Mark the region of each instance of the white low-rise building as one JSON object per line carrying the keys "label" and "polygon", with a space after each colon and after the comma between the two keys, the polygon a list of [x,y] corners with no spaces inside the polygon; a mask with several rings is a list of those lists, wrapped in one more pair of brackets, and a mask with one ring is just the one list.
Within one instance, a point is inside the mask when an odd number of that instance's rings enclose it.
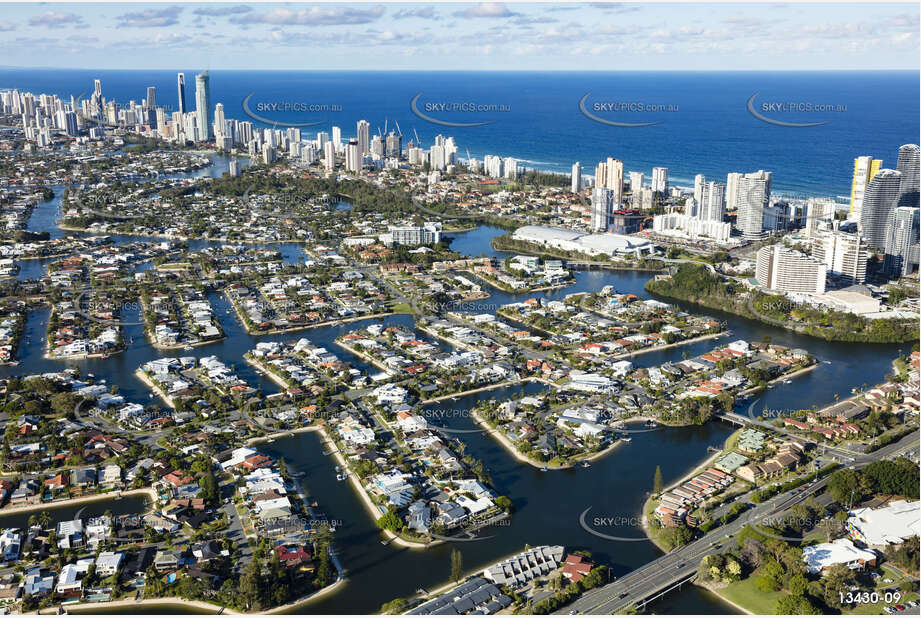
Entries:
{"label": "white low-rise building", "polygon": [[832,542],[815,545],[803,549],[803,559],[809,572],[814,574],[823,572],[824,570],[836,565],[842,564],[853,570],[859,570],[868,565],[874,565],[877,557],[874,552],[857,548],[850,539],[842,538]]}
{"label": "white low-rise building", "polygon": [[849,533],[853,538],[870,546],[883,546],[901,543],[909,537],[921,535],[921,511],[919,511],[919,502],[898,501],[890,504],[886,507],[876,509],[864,508],[851,511],[846,522],[846,527]]}

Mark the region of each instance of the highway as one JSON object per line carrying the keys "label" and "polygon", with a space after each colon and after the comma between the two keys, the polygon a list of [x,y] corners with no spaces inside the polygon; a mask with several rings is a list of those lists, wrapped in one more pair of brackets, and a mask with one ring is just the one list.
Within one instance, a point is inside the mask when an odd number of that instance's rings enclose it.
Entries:
{"label": "highway", "polygon": [[[730,537],[752,523],[756,524],[768,517],[776,517],[817,492],[822,493],[827,483],[827,478],[777,496],[743,513],[735,520],[714,530],[696,541],[675,550],[619,578],[606,586],[587,592],[573,603],[556,612],[558,614],[613,614],[633,604],[640,604],[650,597],[692,577],[696,572],[702,557],[718,552]],[[912,434],[873,453],[856,457],[850,468],[860,468],[876,460],[884,459],[900,454],[917,446],[918,435]]]}

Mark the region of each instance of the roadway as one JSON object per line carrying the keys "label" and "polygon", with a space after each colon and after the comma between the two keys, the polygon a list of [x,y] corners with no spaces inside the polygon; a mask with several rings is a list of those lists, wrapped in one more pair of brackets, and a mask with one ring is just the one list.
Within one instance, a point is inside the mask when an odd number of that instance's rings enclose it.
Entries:
{"label": "roadway", "polygon": [[[696,572],[702,558],[721,549],[722,543],[748,525],[778,516],[817,492],[822,493],[827,483],[827,477],[806,486],[777,496],[740,515],[736,520],[717,528],[712,532],[689,544],[679,548],[621,577],[608,585],[585,593],[577,601],[554,613],[561,614],[575,613],[582,614],[613,614],[633,604],[639,604],[654,595],[692,577]],[[887,446],[873,453],[856,457],[850,468],[860,468],[874,461],[895,456],[917,446],[917,435],[909,435],[898,442]]]}

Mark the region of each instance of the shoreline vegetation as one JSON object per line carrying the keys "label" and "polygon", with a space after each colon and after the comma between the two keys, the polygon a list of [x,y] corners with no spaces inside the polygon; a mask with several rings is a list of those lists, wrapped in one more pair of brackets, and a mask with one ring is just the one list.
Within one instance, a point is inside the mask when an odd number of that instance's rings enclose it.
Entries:
{"label": "shoreline vegetation", "polygon": [[[643,288],[653,295],[685,302],[709,309],[717,310],[797,333],[829,341],[860,343],[908,343],[918,341],[918,320],[875,319],[871,320],[847,313],[800,308],[794,308],[792,303],[783,295],[768,295],[724,282],[702,265],[680,264],[673,275],[664,279],[649,279]],[[767,306],[790,307],[790,314],[802,315],[803,323],[792,322],[786,314],[779,314],[777,319],[752,309],[760,304],[765,312]],[[743,294],[752,296],[749,303],[741,298]],[[817,317],[822,322],[820,326],[816,321]]]}

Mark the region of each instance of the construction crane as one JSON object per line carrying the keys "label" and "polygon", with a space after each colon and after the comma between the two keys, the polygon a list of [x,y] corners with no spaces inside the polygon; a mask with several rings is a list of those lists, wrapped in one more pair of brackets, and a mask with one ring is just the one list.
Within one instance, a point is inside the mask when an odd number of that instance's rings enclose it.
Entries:
{"label": "construction crane", "polygon": [[417,132],[416,131],[415,127],[413,127],[413,131],[416,141],[416,147],[417,147],[421,148],[422,144]]}
{"label": "construction crane", "polygon": [[398,121],[395,120],[395,122],[397,130],[399,136],[402,137],[402,132],[399,125]]}
{"label": "construction crane", "polygon": [[473,167],[471,164],[471,156],[468,148],[465,145],[465,149],[467,156],[467,160],[468,174],[473,177],[474,173]]}

